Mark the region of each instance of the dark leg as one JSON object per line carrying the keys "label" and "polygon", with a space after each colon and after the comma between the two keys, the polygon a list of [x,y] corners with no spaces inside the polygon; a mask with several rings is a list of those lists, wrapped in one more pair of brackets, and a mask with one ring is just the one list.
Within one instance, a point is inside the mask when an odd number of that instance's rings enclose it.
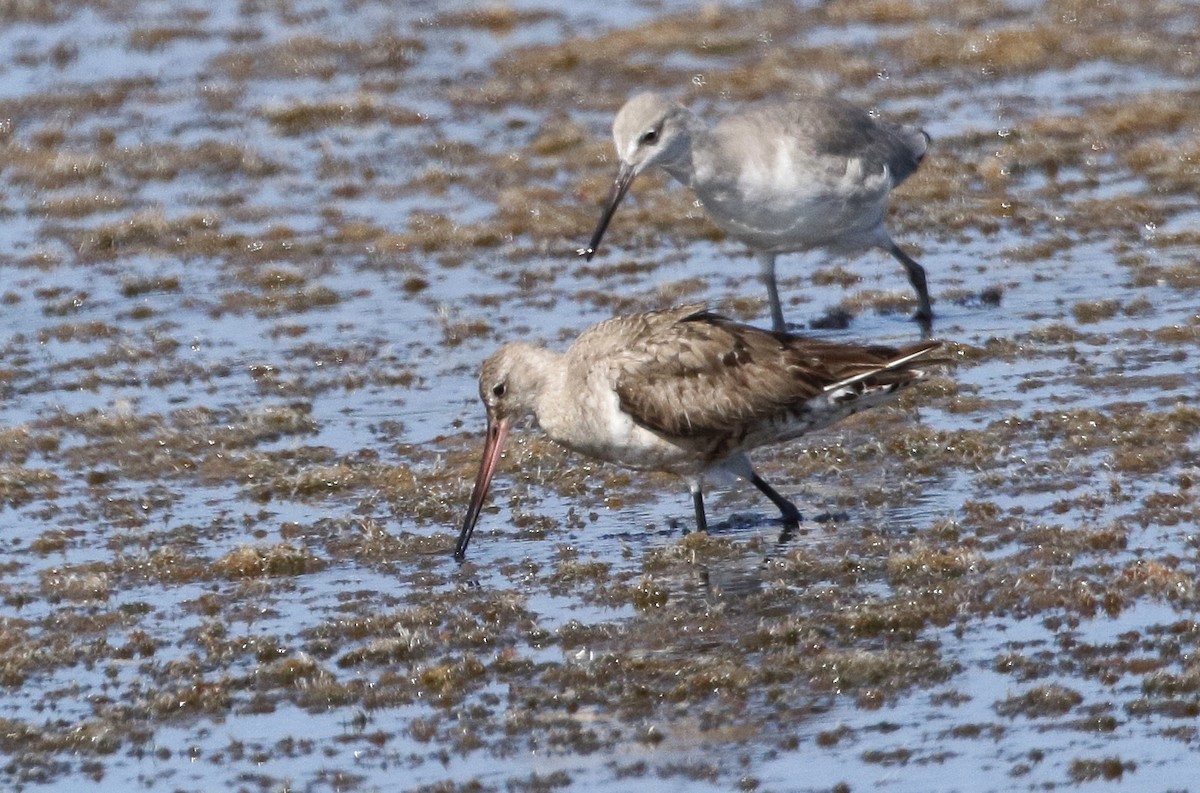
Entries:
{"label": "dark leg", "polygon": [[750,476],[750,482],[780,509],[784,523],[789,526],[798,526],[802,518],[801,514],[793,503],[782,496],[755,473]]}
{"label": "dark leg", "polygon": [[927,336],[931,328],[933,316],[927,285],[926,274],[922,266],[909,256],[895,243],[891,241],[888,252],[900,262],[906,271],[910,282],[917,294],[919,302],[919,306],[914,318],[922,327]]}
{"label": "dark leg", "polygon": [[696,520],[696,530],[707,533],[707,524],[704,507],[702,490],[699,485],[691,485],[691,490]]}
{"label": "dark leg", "polygon": [[777,332],[786,332],[787,328],[782,309],[776,281],[775,268],[775,253],[758,253],[757,257],[760,265],[761,276],[767,289],[772,319],[773,330]]}

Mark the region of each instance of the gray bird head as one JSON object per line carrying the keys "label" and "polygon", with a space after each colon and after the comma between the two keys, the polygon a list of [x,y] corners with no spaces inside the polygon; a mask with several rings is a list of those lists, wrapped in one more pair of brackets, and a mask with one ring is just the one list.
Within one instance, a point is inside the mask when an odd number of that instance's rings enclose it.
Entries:
{"label": "gray bird head", "polygon": [[668,167],[686,160],[691,148],[690,112],[680,105],[652,92],[644,92],[628,100],[618,113],[613,123],[613,137],[619,159],[632,169],[634,176],[652,165]]}
{"label": "gray bird head", "polygon": [[587,247],[578,251],[590,261],[595,253],[612,217],[636,176],[650,166],[659,165],[685,184],[690,182],[691,166],[692,127],[697,122],[687,109],[654,93],[646,92],[633,97],[618,112],[613,125],[613,136],[620,163],[617,175],[598,223]]}

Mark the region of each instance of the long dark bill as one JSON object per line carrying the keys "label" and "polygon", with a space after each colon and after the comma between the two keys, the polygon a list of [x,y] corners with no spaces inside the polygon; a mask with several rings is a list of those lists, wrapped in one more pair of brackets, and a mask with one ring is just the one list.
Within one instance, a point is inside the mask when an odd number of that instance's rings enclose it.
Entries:
{"label": "long dark bill", "polygon": [[503,444],[511,423],[509,419],[494,419],[489,415],[483,454],[469,505],[455,549],[454,558],[459,561],[463,560],[474,529],[477,522],[502,450]]}
{"label": "long dark bill", "polygon": [[634,168],[622,161],[618,174],[607,199],[603,213],[587,247],[579,252],[589,261],[595,254],[608,225],[618,206],[630,187],[635,175]]}

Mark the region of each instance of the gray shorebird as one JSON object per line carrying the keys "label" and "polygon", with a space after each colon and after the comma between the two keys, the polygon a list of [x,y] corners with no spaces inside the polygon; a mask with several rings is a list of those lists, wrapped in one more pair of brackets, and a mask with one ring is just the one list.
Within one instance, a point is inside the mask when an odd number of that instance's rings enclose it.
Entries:
{"label": "gray shorebird", "polygon": [[930,340],[899,348],[843,344],[759,329],[724,318],[699,304],[614,318],[591,327],[562,353],[524,343],[506,344],[483,363],[478,387],[487,412],[486,438],[481,462],[454,556],[462,561],[488,491],[506,436],[514,421],[532,413],[545,434],[572,451],[632,469],[665,471],[682,476],[689,484],[698,530],[707,529],[702,490],[706,475],[721,472],[748,480],[778,508],[786,525],[796,526],[801,513],[756,473],[746,453],[758,447],[788,441],[861,410],[889,401],[902,389],[928,376],[920,366],[939,362],[927,356],[941,344]]}
{"label": "gray shorebird", "polygon": [[889,192],[915,171],[926,154],[930,137],[920,128],[878,120],[862,109],[834,97],[815,97],[753,106],[723,118],[710,128],[685,107],[649,91],[633,97],[620,109],[613,123],[613,137],[621,166],[588,247],[578,251],[591,260],[614,213],[636,176],[655,165],[694,191],[715,224],[755,252],[767,290],[774,330],[786,330],[775,277],[776,254],[821,248],[843,253],[876,247],[889,252],[904,268],[920,303],[914,316],[927,336],[933,318],[924,269],[892,240],[884,225]]}

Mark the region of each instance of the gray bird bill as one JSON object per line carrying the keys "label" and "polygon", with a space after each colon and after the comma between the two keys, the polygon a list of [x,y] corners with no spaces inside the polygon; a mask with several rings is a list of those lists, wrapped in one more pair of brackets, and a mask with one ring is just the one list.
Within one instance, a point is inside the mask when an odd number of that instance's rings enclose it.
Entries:
{"label": "gray bird bill", "polygon": [[632,166],[622,163],[609,194],[603,211],[596,228],[587,247],[580,250],[580,254],[585,256],[586,261],[590,261],[596,252],[606,230],[617,208],[629,189],[636,174]]}

